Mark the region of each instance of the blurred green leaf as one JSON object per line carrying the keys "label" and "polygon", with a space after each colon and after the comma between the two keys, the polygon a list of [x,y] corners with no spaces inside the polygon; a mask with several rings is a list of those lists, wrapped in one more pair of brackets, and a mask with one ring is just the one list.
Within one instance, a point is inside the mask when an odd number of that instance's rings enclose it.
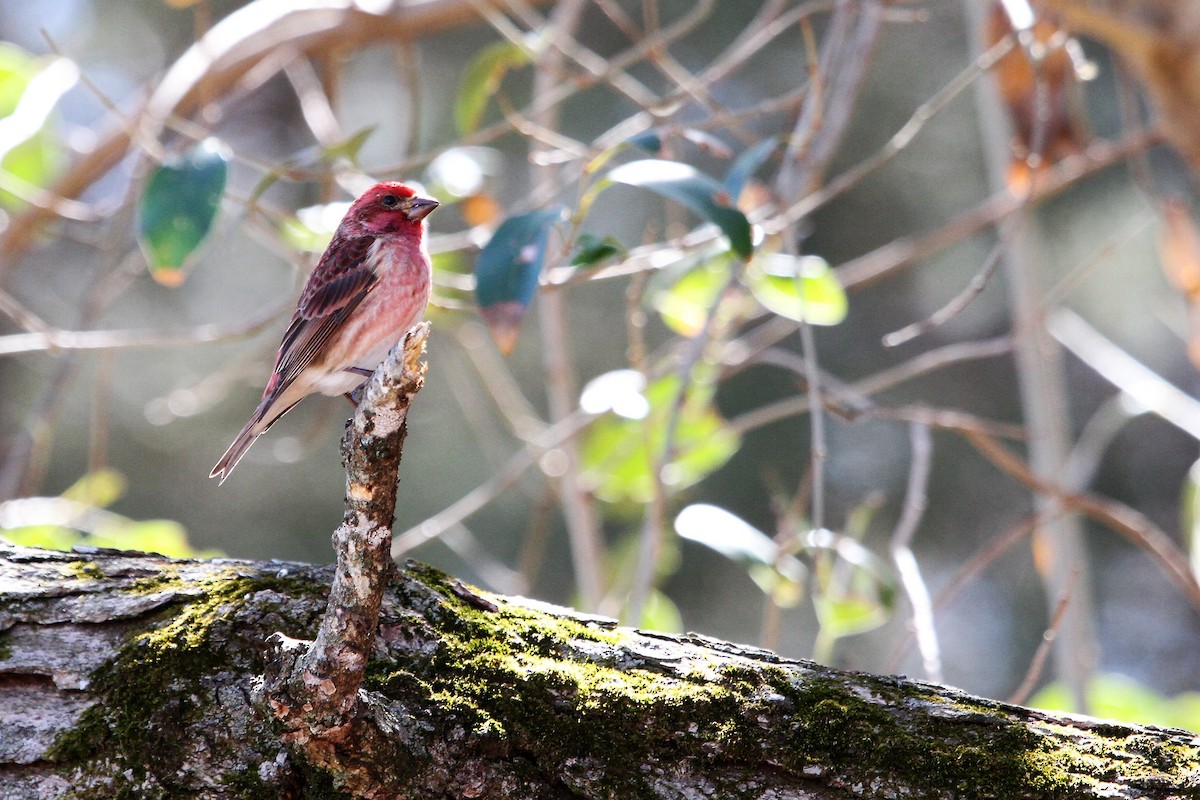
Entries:
{"label": "blurred green leaf", "polygon": [[753,251],[750,223],[742,212],[735,207],[733,200],[723,186],[711,177],[686,164],[672,161],[649,159],[632,162],[615,168],[606,175],[611,181],[645,189],[685,205],[707,220],[717,225],[728,238],[733,252],[743,258],[749,258]]}
{"label": "blurred green leaf", "polygon": [[675,530],[681,537],[701,544],[742,565],[773,565],[778,555],[778,547],[773,539],[729,511],[709,504],[692,504],[682,509],[675,519]]}
{"label": "blurred green leaf", "polygon": [[712,306],[717,302],[723,287],[728,283],[731,267],[727,259],[719,258],[705,261],[684,274],[669,287],[648,292],[647,297],[654,309],[658,311],[665,325],[677,334],[688,337],[695,337],[702,332]]}
{"label": "blurred green leaf", "polygon": [[106,508],[119,499],[126,491],[126,481],[124,475],[113,469],[100,469],[85,474],[60,495],[65,499],[97,508]]}
{"label": "blurred green leaf", "polygon": [[804,565],[791,554],[779,554],[779,548],[773,539],[725,509],[706,504],[693,504],[684,508],[676,517],[675,528],[679,536],[706,546],[744,567],[751,578],[764,593],[770,595],[782,608],[798,605],[806,572]]}
{"label": "blurred green leaf", "polygon": [[679,633],[683,631],[683,623],[681,614],[677,606],[669,597],[655,588],[649,595],[644,606],[641,619],[638,623],[638,627],[645,630],[650,630],[668,633]]}
{"label": "blurred green leaf", "polygon": [[497,229],[479,254],[475,267],[476,298],[481,314],[501,351],[508,354],[514,346],[521,319],[536,292],[543,265],[550,229],[562,218],[563,208],[558,207],[530,212],[506,219]]}
{"label": "blurred green leaf", "polygon": [[813,566],[812,588],[814,609],[821,629],[820,637],[828,642],[874,629],[887,621],[895,607],[897,588],[890,566],[855,539],[824,529],[810,531],[802,542],[802,553],[810,559]]}
{"label": "blurred green leaf", "polygon": [[[1109,673],[1099,673],[1089,681],[1086,691],[1090,715],[1135,724],[1182,728],[1200,733],[1200,692],[1187,692],[1171,697],[1167,697],[1127,676]],[[1027,703],[1031,707],[1054,711],[1075,712],[1070,690],[1062,683],[1054,682],[1035,693]]]}
{"label": "blurred green leaf", "polygon": [[279,227],[279,232],[282,239],[292,247],[300,252],[317,253],[323,252],[328,245],[336,229],[352,204],[348,201],[337,201],[329,203],[319,204],[297,209],[294,216],[284,218]]}
{"label": "blurred green leaf", "polygon": [[886,622],[890,616],[890,610],[875,598],[868,596],[857,596],[853,595],[837,596],[818,594],[814,599],[814,610],[821,626],[832,638],[841,638],[866,632],[878,627]]}
{"label": "blurred green leaf", "polygon": [[159,282],[172,287],[181,283],[184,277],[184,266],[209,233],[219,207],[227,176],[228,151],[218,140],[210,138],[199,143],[181,155],[155,167],[148,177],[139,199],[138,238],[152,275]]}
{"label": "blurred green leaf", "polygon": [[[34,188],[47,188],[67,161],[52,132],[53,111],[58,101],[78,80],[78,68],[67,59],[54,57],[37,57],[12,44],[0,42],[0,168],[10,176]],[[0,205],[10,208],[23,208],[27,203],[9,192],[0,191]]]}
{"label": "blurred green leaf", "polygon": [[[678,391],[679,379],[675,376],[668,376],[651,383],[644,393],[649,409],[645,419],[630,419],[612,415],[601,417],[590,426],[584,439],[581,457],[585,474],[602,500],[612,503],[646,503],[652,498],[654,489],[652,463],[663,452],[668,419]],[[663,469],[663,478],[671,489],[678,490],[694,484],[722,466],[740,447],[740,437],[726,426],[725,422],[711,405],[711,392],[709,388],[694,384],[682,406],[675,438],[675,459]]]}
{"label": "blurred green leaf", "polygon": [[314,230],[296,217],[290,216],[282,220],[279,227],[280,236],[290,247],[297,251],[311,253],[322,252],[328,245],[332,236],[332,232]]}
{"label": "blurred green leaf", "polygon": [[190,544],[183,526],[171,520],[134,520],[103,508],[119,499],[125,488],[125,477],[113,470],[99,470],[83,476],[59,497],[20,498],[0,503],[0,528],[4,538],[16,544],[62,550],[85,546],[160,553],[172,558],[206,557],[221,555],[217,550],[198,551]]}
{"label": "blurred green leaf", "polygon": [[499,89],[505,75],[510,71],[530,63],[530,43],[522,47],[508,40],[492,44],[480,51],[467,66],[460,81],[454,110],[457,128],[460,135],[467,135],[477,129],[489,102]]}
{"label": "blurred green leaf", "polygon": [[748,181],[763,163],[767,160],[777,147],[779,142],[778,137],[773,136],[765,139],[741,153],[736,157],[724,179],[724,186],[729,195],[736,203]]}
{"label": "blurred green leaf", "polygon": [[619,241],[610,236],[600,237],[590,233],[583,233],[578,238],[576,252],[571,261],[572,266],[594,266],[610,258],[624,255],[625,249]]}
{"label": "blurred green leaf", "polygon": [[343,158],[357,166],[359,153],[366,142],[375,131],[378,125],[370,125],[350,135],[342,141],[321,148],[321,160],[327,162]]}
{"label": "blurred green leaf", "polygon": [[1193,575],[1200,579],[1200,461],[1195,461],[1189,470],[1184,483],[1181,501],[1181,529],[1188,548]]}
{"label": "blurred green leaf", "polygon": [[450,250],[431,254],[431,260],[434,271],[457,274],[464,274],[470,272],[470,265],[468,261],[460,250]]}
{"label": "blurred green leaf", "polygon": [[746,271],[746,282],[752,294],[768,310],[792,320],[799,321],[803,319],[814,325],[837,325],[845,319],[848,309],[848,301],[844,290],[825,260],[815,256],[793,257],[785,254],[775,253],[753,259]]}

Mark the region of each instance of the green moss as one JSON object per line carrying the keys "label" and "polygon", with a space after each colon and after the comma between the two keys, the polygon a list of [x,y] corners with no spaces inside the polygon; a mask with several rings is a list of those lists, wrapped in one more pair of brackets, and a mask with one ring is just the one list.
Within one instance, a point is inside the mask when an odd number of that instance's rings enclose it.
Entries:
{"label": "green moss", "polygon": [[63,565],[64,572],[69,576],[82,580],[97,580],[106,578],[103,572],[93,561],[81,558]]}
{"label": "green moss", "polygon": [[12,656],[12,646],[9,640],[9,634],[5,633],[0,635],[0,661],[9,660]]}
{"label": "green moss", "polygon": [[[267,590],[279,591],[294,588],[291,582],[272,577],[262,578],[241,576],[233,570],[213,572],[199,583],[193,580],[186,585],[190,593],[201,591],[200,596],[188,599],[182,606],[162,611],[160,625],[133,637],[119,651],[116,659],[92,674],[90,691],[98,702],[82,714],[75,727],[61,736],[46,755],[64,766],[99,770],[109,776],[122,776],[137,797],[136,787],[152,773],[156,776],[170,776],[181,770],[192,746],[190,726],[212,702],[212,677],[229,668],[247,672],[252,665],[234,662],[233,648],[225,646],[239,634],[233,618],[248,595]],[[131,592],[166,591],[178,577],[168,573],[165,577],[139,583]],[[120,797],[121,784],[107,786],[97,797]],[[104,763],[92,761],[102,753]]]}
{"label": "green moss", "polygon": [[[364,687],[400,701],[420,729],[464,752],[449,757],[505,754],[515,774],[568,787],[576,774],[609,795],[634,799],[658,794],[657,775],[687,765],[712,778],[714,797],[758,796],[753,768],[763,763],[797,776],[835,771],[870,795],[885,795],[905,785],[927,787],[929,797],[1066,799],[1110,777],[1127,752],[1147,757],[1146,785],[1189,769],[1199,754],[1196,748],[1174,747],[1118,728],[1087,738],[1087,749],[1072,745],[1071,730],[1043,723],[1044,734],[1025,725],[1004,705],[967,697],[952,699],[906,682],[862,675],[849,677],[805,665],[766,665],[713,651],[682,664],[644,639],[605,623],[562,618],[506,603],[491,611],[452,579],[424,568],[402,579],[382,621],[397,649],[394,658],[371,661]],[[251,666],[232,663],[223,643],[234,637],[244,596],[264,589],[313,591],[311,583],[224,574],[203,585],[204,594],[165,617],[160,626],[129,641],[112,666],[93,677],[99,702],[57,746],[53,755],[64,763],[87,767],[94,752],[116,753],[106,775],[130,772],[129,787],[136,787],[150,768],[163,775],[181,767],[189,742],[168,735],[183,731],[210,700],[211,676],[225,670],[246,672]],[[303,797],[343,798],[325,773],[302,767]],[[257,773],[249,769],[226,780],[235,796],[261,797],[269,791]],[[137,585],[135,591],[162,592],[180,578],[169,574]],[[398,782],[424,768],[417,763],[395,768]],[[118,787],[103,796],[121,796]]]}
{"label": "green moss", "polygon": [[[548,770],[588,769],[610,795],[636,798],[653,794],[655,771],[690,762],[719,777],[722,764],[758,764],[768,760],[794,775],[831,770],[883,795],[904,785],[927,787],[930,797],[981,798],[1069,798],[1107,778],[1116,763],[1127,773],[1128,740],[1097,738],[1094,753],[1073,747],[1070,731],[1038,733],[1000,704],[963,696],[958,702],[907,682],[861,675],[850,678],[822,670],[753,664],[715,653],[706,661],[655,668],[653,654],[633,659],[620,646],[630,643],[627,633],[608,626],[558,618],[506,604],[492,612],[461,599],[461,589],[439,574],[422,569],[419,579],[437,590],[445,602],[434,608],[419,591],[412,597],[439,643],[436,651],[403,662],[374,663],[369,669],[368,686],[409,704],[431,703],[428,718],[472,734],[481,746],[531,754],[531,761]],[[1194,762],[1198,752],[1181,753],[1165,747],[1151,755],[1161,777]],[[723,796],[735,797],[752,790],[731,785],[715,790]],[[927,706],[944,709],[930,715]]]}

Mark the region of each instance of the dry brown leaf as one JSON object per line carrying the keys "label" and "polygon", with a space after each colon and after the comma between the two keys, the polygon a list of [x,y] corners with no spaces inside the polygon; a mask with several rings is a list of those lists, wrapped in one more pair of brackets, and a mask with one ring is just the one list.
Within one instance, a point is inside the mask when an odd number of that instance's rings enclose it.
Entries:
{"label": "dry brown leaf", "polygon": [[[1020,195],[1029,190],[1032,181],[1041,173],[1063,158],[1081,152],[1090,137],[1081,121],[1077,108],[1078,79],[1069,36],[1048,17],[1037,20],[1030,32],[1018,37],[1019,44],[998,61],[993,71],[1001,98],[1012,124],[1012,159],[1007,180],[1010,191]],[[984,39],[988,47],[1016,33],[1002,4],[995,1],[985,22]]]}

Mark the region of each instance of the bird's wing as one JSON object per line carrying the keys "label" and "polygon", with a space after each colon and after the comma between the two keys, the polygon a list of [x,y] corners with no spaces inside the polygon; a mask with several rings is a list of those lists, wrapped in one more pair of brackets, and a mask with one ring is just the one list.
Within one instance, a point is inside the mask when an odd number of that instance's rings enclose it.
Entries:
{"label": "bird's wing", "polygon": [[281,393],[317,357],[333,334],[379,280],[371,255],[375,237],[359,236],[332,243],[310,276],[280,347],[274,372],[266,393]]}

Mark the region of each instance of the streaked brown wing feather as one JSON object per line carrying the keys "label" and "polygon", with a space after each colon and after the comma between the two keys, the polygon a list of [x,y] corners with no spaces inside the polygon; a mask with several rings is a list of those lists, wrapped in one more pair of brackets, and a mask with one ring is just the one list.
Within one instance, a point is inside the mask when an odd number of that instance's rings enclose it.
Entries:
{"label": "streaked brown wing feather", "polygon": [[279,377],[271,381],[270,391],[281,393],[320,353],[331,336],[362,301],[379,278],[368,260],[374,237],[364,236],[332,242],[310,277],[303,291],[290,325],[283,338],[278,354],[275,372]]}

